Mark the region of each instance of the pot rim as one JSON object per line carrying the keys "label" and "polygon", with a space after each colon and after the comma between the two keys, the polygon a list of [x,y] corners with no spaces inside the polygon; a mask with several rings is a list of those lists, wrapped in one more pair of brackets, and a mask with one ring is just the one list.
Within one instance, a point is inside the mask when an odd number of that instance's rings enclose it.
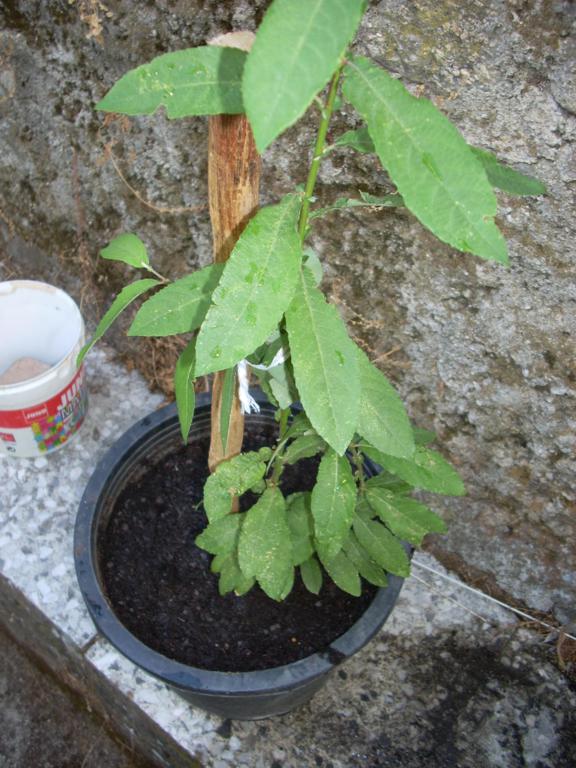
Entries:
{"label": "pot rim", "polygon": [[[96,553],[96,531],[101,501],[130,455],[141,444],[148,441],[151,433],[178,420],[176,405],[172,403],[139,420],[118,439],[98,463],[87,485],[80,503],[74,534],[74,555],[77,577],[83,597],[98,631],[125,656],[137,665],[153,675],[176,687],[193,689],[207,695],[230,695],[265,694],[305,685],[311,680],[325,674],[361,648],[376,634],[393,608],[404,580],[400,577],[388,573],[388,586],[378,590],[373,600],[360,618],[342,635],[336,639],[324,650],[282,666],[245,672],[225,672],[194,667],[172,659],[150,648],[131,633],[116,616],[99,580]],[[210,405],[210,393],[201,393],[196,396],[196,411]],[[269,404],[262,392],[256,390],[252,393],[261,406]],[[376,472],[374,465],[368,466],[371,471]]]}

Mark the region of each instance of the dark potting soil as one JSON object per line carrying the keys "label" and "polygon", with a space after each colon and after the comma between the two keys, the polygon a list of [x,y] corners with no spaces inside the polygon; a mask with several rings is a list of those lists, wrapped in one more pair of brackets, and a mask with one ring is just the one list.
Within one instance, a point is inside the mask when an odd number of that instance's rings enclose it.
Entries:
{"label": "dark potting soil", "polygon": [[[324,649],[351,626],[364,613],[376,590],[367,584],[361,597],[355,598],[339,590],[326,575],[320,595],[309,594],[297,576],[293,591],[282,604],[271,600],[257,586],[241,598],[231,593],[221,598],[218,591],[218,576],[210,572],[211,555],[196,547],[194,541],[207,522],[201,503],[203,486],[208,474],[207,467],[208,439],[175,450],[156,464],[147,468],[139,479],[126,487],[117,500],[100,545],[100,564],[108,595],[117,616],[130,631],[148,646],[170,658],[196,667],[224,671],[247,671],[278,666],[292,662]],[[313,460],[306,460],[284,470],[282,485],[285,494],[313,488],[317,465]],[[247,436],[243,450],[250,450],[272,442],[271,435]]]}

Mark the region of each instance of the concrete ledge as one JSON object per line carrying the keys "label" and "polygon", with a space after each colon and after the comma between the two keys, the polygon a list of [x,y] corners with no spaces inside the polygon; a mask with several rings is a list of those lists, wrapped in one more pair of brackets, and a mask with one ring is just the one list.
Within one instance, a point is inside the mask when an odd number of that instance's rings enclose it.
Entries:
{"label": "concrete ledge", "polygon": [[[21,643],[42,659],[62,680],[82,694],[126,740],[161,766],[188,768],[196,761],[207,767],[280,768],[370,766],[521,766],[568,768],[576,748],[576,695],[552,662],[552,646],[517,626],[512,615],[427,574],[432,589],[421,584],[419,569],[406,584],[397,607],[382,633],[365,649],[340,670],[310,704],[294,714],[258,723],[224,722],[198,711],[119,655],[106,641],[97,635],[85,609],[75,579],[72,555],[72,533],[77,506],[86,482],[98,459],[120,434],[138,418],[161,404],[161,397],[150,394],[141,378],[108,361],[105,348],[95,352],[89,363],[90,410],[87,422],[74,442],[53,456],[39,459],[0,459],[0,620]],[[416,560],[443,570],[429,555],[419,554]],[[471,609],[489,621],[481,621],[465,609]]]}

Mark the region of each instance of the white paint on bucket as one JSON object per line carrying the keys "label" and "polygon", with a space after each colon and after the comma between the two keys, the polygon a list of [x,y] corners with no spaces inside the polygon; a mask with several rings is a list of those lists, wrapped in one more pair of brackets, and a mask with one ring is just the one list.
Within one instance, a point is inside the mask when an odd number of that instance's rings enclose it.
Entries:
{"label": "white paint on bucket", "polygon": [[66,293],[57,288],[40,282],[19,280],[0,283],[0,377],[17,361],[23,358],[31,358],[51,366],[46,372],[20,382],[0,386],[0,455],[25,456],[40,456],[58,449],[74,435],[82,423],[87,408],[87,397],[83,371],[76,368],[76,358],[84,342],[84,323],[77,305]]}

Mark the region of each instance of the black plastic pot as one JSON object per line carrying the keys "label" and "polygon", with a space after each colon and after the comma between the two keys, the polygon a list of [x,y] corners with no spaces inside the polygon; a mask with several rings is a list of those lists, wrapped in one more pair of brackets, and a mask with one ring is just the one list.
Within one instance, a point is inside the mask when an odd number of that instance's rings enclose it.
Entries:
{"label": "black plastic pot", "polygon": [[[86,605],[98,629],[121,653],[143,669],[165,682],[194,705],[227,718],[240,719],[257,719],[285,713],[308,701],[323,685],[333,669],[364,646],[382,626],[395,604],[403,582],[401,578],[390,575],[388,587],[379,590],[363,615],[345,634],[335,640],[325,650],[288,665],[262,670],[235,673],[195,668],[175,661],[149,648],[133,635],[117,618],[107,598],[97,556],[99,540],[106,528],[114,503],[122,489],[134,476],[142,459],[160,458],[174,448],[179,432],[178,419],[175,405],[170,405],[141,420],[125,433],[98,464],[82,498],[76,523],[74,549],[77,576]],[[208,395],[198,395],[194,420],[189,439],[193,441],[210,433],[210,401]],[[262,396],[258,395],[262,411],[249,417],[252,423],[271,423],[273,411]]]}

